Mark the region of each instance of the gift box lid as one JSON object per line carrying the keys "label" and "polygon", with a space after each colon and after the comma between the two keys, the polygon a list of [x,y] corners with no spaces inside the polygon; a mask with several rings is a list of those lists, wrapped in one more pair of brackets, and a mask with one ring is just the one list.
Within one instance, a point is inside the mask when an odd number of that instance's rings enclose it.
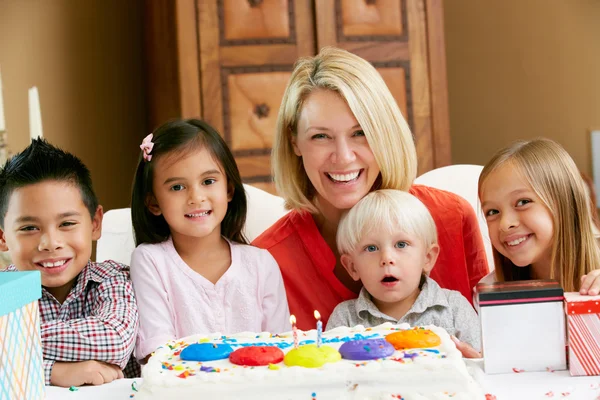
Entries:
{"label": "gift box lid", "polygon": [[558,301],[563,301],[563,289],[556,280],[527,280],[525,281],[514,281],[487,283],[479,283],[476,287],[480,307],[488,306],[514,304],[536,303]]}
{"label": "gift box lid", "polygon": [[25,271],[23,272],[0,272],[0,316],[13,312],[25,305],[37,300],[41,297],[41,275],[39,271]]}
{"label": "gift box lid", "polygon": [[581,295],[577,292],[565,292],[564,295],[565,307],[565,311],[568,315],[571,314],[600,314],[600,295],[594,296],[585,295]]}

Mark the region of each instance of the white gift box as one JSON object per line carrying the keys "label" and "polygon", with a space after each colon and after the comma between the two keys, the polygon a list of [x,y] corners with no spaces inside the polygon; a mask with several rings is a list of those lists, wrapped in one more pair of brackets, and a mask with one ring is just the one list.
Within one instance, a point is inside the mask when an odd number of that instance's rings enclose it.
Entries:
{"label": "white gift box", "polygon": [[534,371],[563,370],[567,369],[566,356],[566,336],[563,303],[563,290],[557,282],[552,280],[530,280],[526,281],[498,282],[490,284],[482,283],[477,285],[477,293],[480,310],[479,312],[482,331],[482,346],[485,372],[489,374]]}

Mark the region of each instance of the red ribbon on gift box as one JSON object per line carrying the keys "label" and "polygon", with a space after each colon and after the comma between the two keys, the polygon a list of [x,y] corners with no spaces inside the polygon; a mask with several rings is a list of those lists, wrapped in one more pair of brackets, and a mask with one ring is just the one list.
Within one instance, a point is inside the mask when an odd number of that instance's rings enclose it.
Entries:
{"label": "red ribbon on gift box", "polygon": [[600,314],[600,301],[596,300],[589,301],[565,302],[566,312],[567,315],[578,314]]}

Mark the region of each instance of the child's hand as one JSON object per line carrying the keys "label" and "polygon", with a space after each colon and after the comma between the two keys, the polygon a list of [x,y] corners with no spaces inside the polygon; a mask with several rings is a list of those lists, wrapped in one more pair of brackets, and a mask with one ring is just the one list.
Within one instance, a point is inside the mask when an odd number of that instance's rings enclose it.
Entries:
{"label": "child's hand", "polygon": [[451,338],[455,344],[457,349],[461,352],[464,358],[482,358],[482,354],[474,349],[468,344],[460,341],[455,336],[451,336]]}
{"label": "child's hand", "polygon": [[99,385],[113,381],[124,377],[122,370],[118,366],[93,360],[80,362],[55,362],[52,368],[51,377],[51,384],[64,387],[77,386],[81,386],[86,384]]}
{"label": "child's hand", "polygon": [[581,282],[579,294],[583,295],[590,295],[592,296],[600,294],[600,269],[596,269],[581,277]]}

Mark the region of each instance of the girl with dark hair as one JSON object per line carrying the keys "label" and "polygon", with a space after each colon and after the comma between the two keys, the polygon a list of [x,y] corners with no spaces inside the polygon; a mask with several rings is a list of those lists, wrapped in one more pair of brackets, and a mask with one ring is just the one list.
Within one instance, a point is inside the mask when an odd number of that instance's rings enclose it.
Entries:
{"label": "girl with dark hair", "polygon": [[242,232],[247,212],[246,196],[235,160],[219,133],[205,122],[192,119],[168,122],[144,139],[133,186],[131,210],[136,245],[131,262],[131,274],[140,312],[140,328],[135,352],[137,359],[144,359],[158,347],[170,340],[197,333],[255,331],[283,332],[289,329],[289,312],[281,274],[276,262],[269,252],[248,245]]}

